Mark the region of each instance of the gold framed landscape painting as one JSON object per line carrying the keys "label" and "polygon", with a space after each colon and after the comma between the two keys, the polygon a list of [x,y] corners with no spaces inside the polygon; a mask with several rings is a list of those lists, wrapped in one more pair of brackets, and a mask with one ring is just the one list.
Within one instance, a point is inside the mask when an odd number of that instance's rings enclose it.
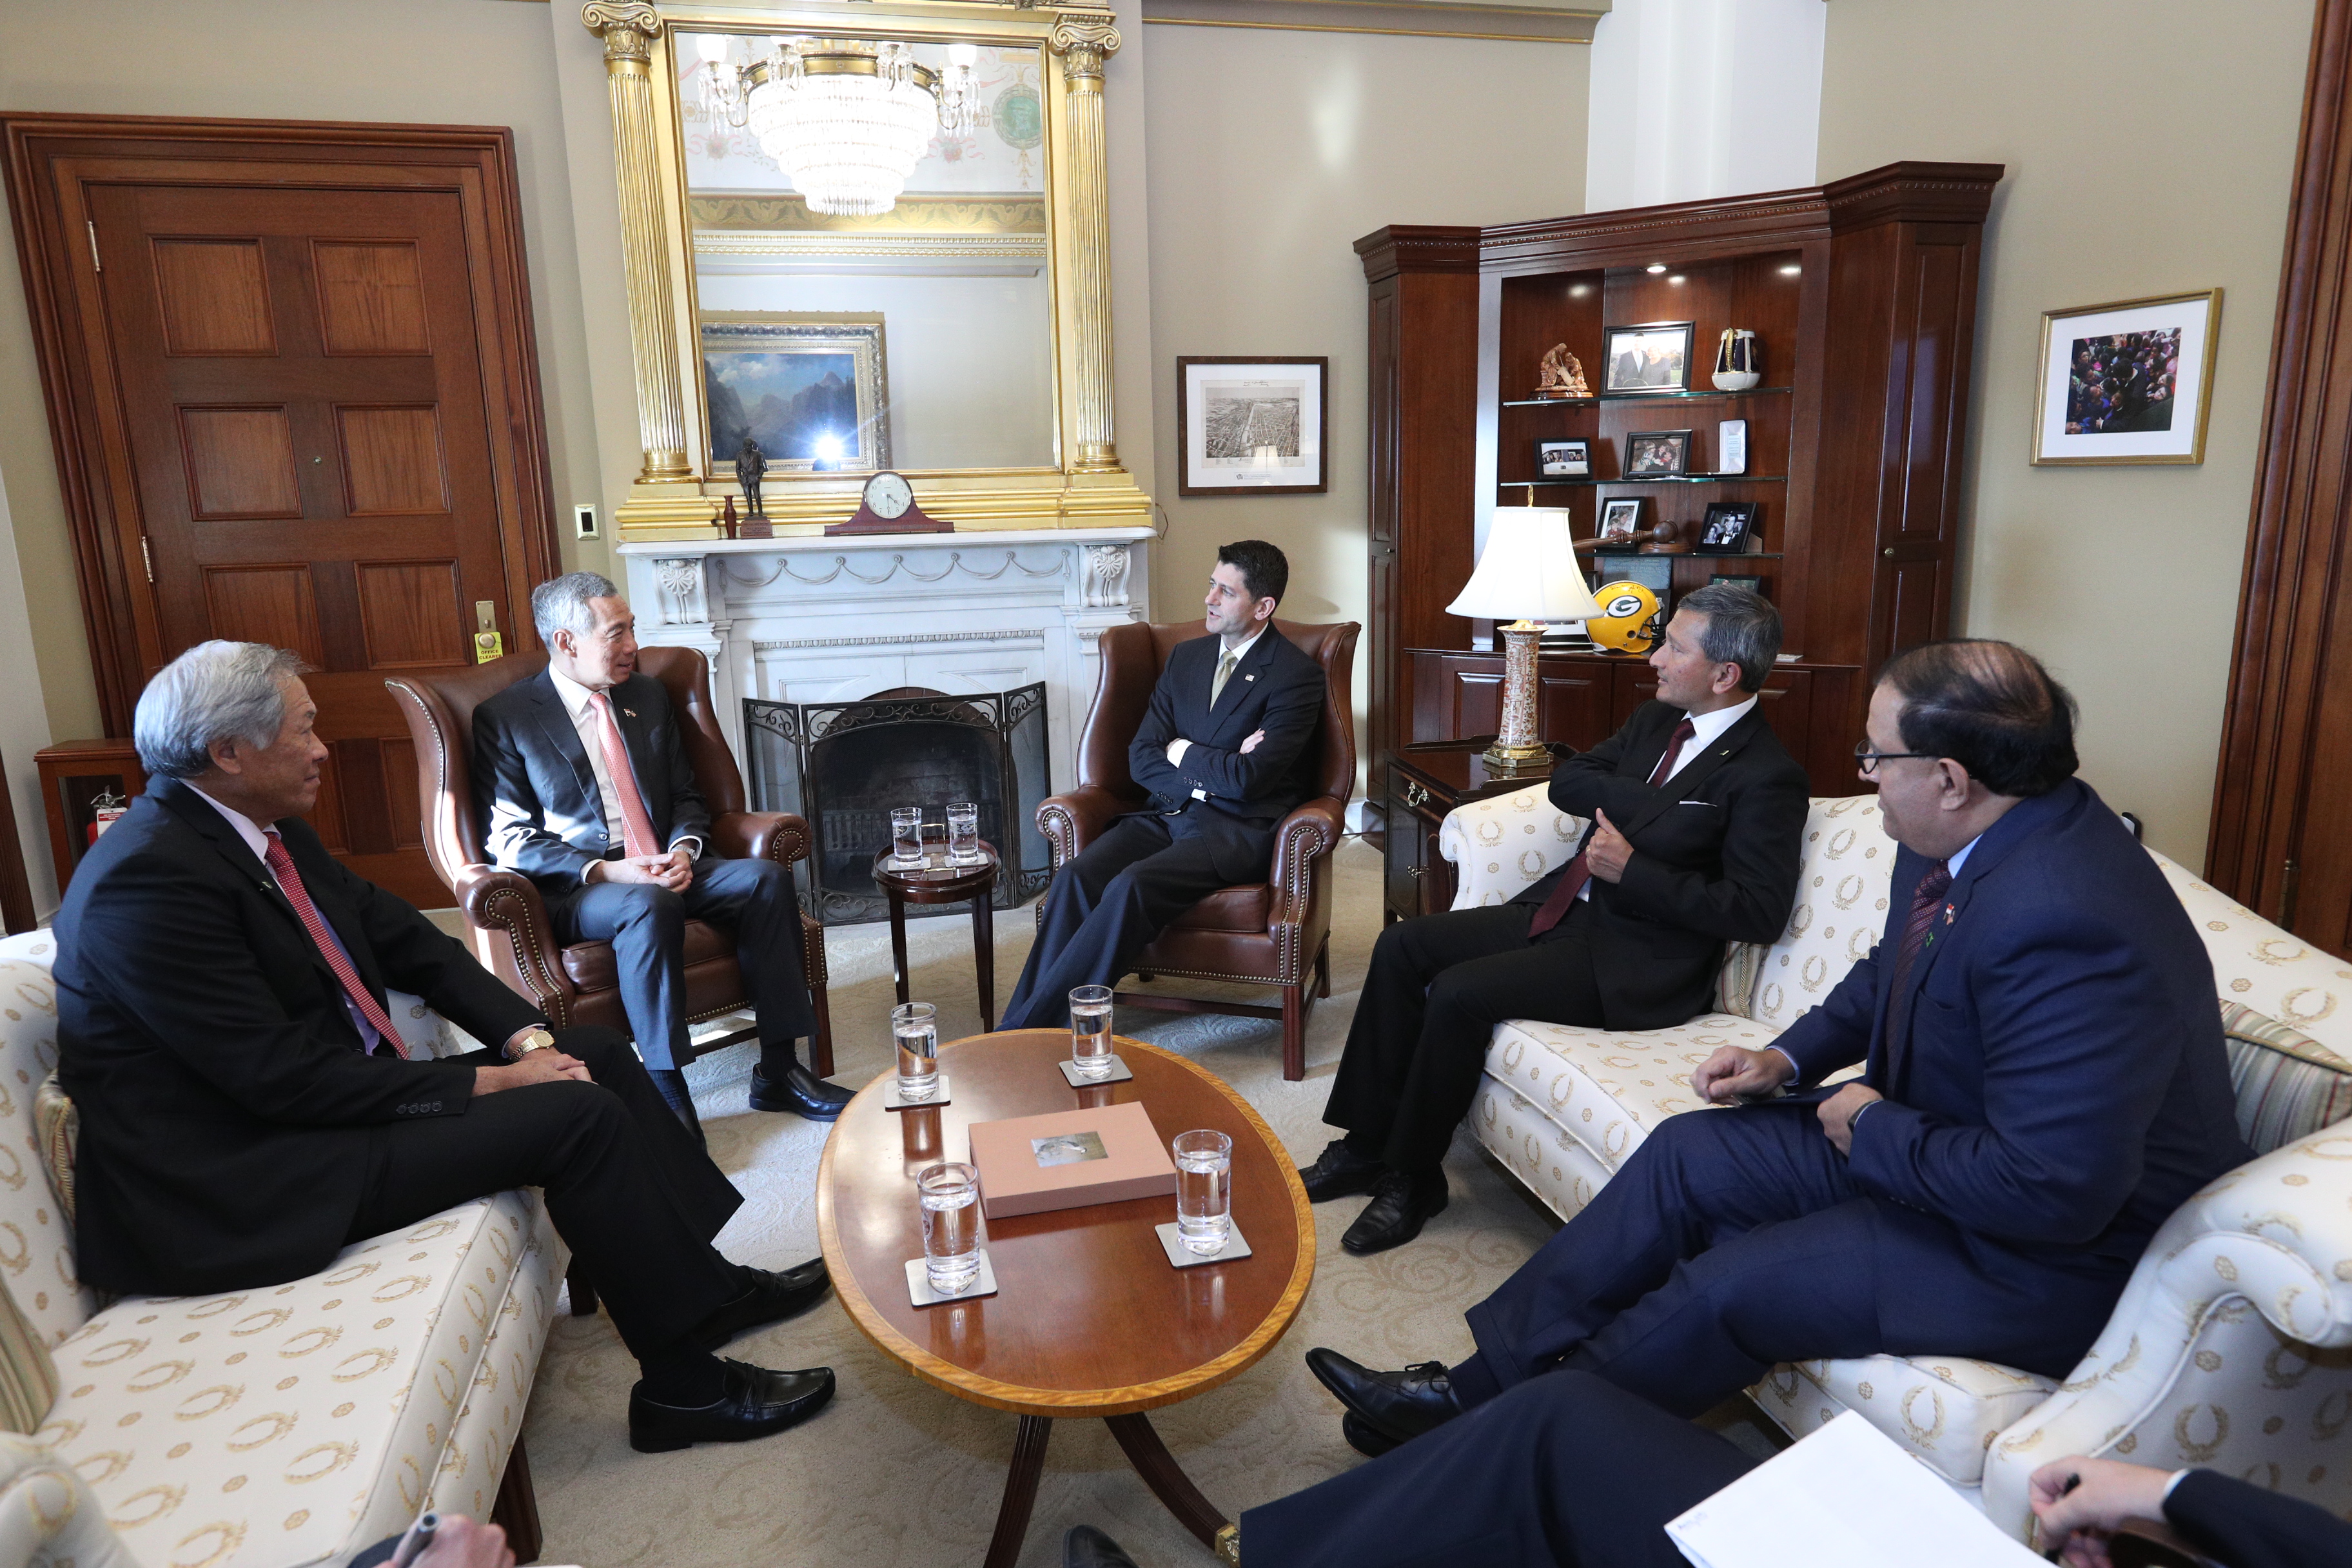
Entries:
{"label": "gold framed landscape painting", "polygon": [[2044,312],[2032,461],[2033,465],[2198,464],[2202,460],[2223,291],[2218,289]]}
{"label": "gold framed landscape painting", "polygon": [[729,477],[746,437],[759,443],[768,472],[870,472],[890,468],[884,320],[878,315],[808,312],[713,312],[699,318],[700,340],[709,423],[709,464],[714,476]]}

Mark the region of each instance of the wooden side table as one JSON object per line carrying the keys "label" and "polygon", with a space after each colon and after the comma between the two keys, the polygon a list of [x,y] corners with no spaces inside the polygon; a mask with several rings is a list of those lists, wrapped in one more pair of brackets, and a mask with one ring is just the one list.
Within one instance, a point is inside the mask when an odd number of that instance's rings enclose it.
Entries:
{"label": "wooden side table", "polygon": [[1383,923],[1451,909],[1458,886],[1458,873],[1438,850],[1438,836],[1444,817],[1457,806],[1548,782],[1548,773],[1505,777],[1490,774],[1481,754],[1493,737],[1412,746],[1389,752],[1383,815],[1385,820]]}
{"label": "wooden side table", "polygon": [[925,840],[926,863],[920,868],[897,868],[889,864],[893,856],[887,848],[875,858],[872,879],[887,897],[897,1002],[903,1005],[910,1001],[905,905],[935,905],[971,900],[977,985],[983,1035],[993,1030],[995,1020],[993,988],[992,894],[1000,864],[997,852],[984,841],[980,846],[984,862],[971,867],[949,864],[944,841]]}

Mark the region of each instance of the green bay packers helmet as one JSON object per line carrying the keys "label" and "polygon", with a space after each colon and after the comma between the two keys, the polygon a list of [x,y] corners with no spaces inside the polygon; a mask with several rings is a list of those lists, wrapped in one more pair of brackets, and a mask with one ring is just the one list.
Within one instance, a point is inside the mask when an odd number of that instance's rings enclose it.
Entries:
{"label": "green bay packers helmet", "polygon": [[1648,654],[1660,638],[1659,620],[1662,607],[1654,589],[1637,582],[1622,580],[1607,583],[1595,591],[1595,598],[1607,613],[1605,617],[1589,619],[1585,624],[1587,633],[1595,644],[1623,653]]}

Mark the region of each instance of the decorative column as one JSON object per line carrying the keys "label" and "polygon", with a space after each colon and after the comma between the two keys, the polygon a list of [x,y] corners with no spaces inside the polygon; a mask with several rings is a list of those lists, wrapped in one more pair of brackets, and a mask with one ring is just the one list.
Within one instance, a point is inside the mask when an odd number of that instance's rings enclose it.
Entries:
{"label": "decorative column", "polygon": [[591,0],[583,9],[583,23],[604,40],[615,143],[622,240],[643,450],[640,482],[689,479],[686,450],[684,408],[675,335],[677,329],[659,178],[658,136],[651,75],[652,46],[664,26],[654,6],[640,0]]}
{"label": "decorative column", "polygon": [[1080,472],[1118,471],[1112,399],[1112,337],[1103,62],[1122,42],[1106,5],[1064,6],[1050,34],[1049,47],[1061,61],[1066,93],[1070,184],[1073,195],[1071,297],[1075,305],[1076,469]]}

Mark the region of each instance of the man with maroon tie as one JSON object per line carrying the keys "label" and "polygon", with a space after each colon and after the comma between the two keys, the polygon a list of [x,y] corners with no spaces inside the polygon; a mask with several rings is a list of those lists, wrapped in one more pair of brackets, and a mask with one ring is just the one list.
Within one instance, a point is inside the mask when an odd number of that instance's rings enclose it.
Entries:
{"label": "man with maroon tie", "polygon": [[544,582],[532,594],[533,620],[548,650],[548,668],[488,699],[475,710],[473,777],[489,857],[538,885],[559,942],[611,944],[625,1016],[652,1080],[681,1121],[699,1131],[682,1070],[690,1058],[685,992],[685,922],[706,920],[730,931],[757,1017],[762,1056],[751,1087],[752,1108],[834,1121],[851,1097],[800,1063],[795,1040],[815,1030],[802,963],[800,914],[789,870],[766,859],[727,858],[711,852],[709,816],[685,752],[678,721],[662,682],[635,670],[638,646],[630,608],[609,579],[583,571]]}
{"label": "man with maroon tie", "polygon": [[[141,694],[133,735],[152,784],[78,867],[56,921],[60,1085],[79,1108],[76,1238],[80,1278],[114,1292],[184,1295],[258,1289],[320,1272],[346,1247],[490,1193],[541,1186],[553,1226],[590,1274],[644,1375],[629,1399],[630,1440],[642,1450],[761,1436],[812,1416],[834,1393],[830,1370],[772,1371],[713,1355],[731,1336],[807,1309],[828,1289],[820,1259],[778,1273],[734,1265],[709,1244],[742,1198],[667,1109],[621,1037],[598,1027],[559,1031],[416,910],[333,860],[306,821],[328,753],[295,656],[263,645],[208,641],[173,659]],[[410,992],[489,1047],[441,1059],[412,1051],[386,1005],[387,988]]]}
{"label": "man with maroon tie", "polygon": [[1560,763],[1549,785],[1552,805],[1591,824],[1574,858],[1504,905],[1436,913],[1388,927],[1376,947],[1324,1120],[1348,1131],[1300,1173],[1314,1202],[1369,1190],[1374,1197],[1342,1237],[1349,1253],[1371,1254],[1409,1242],[1448,1199],[1441,1164],[1455,1126],[1470,1108],[1493,1026],[1511,1017],[1632,1030],[1673,1026],[1706,1009],[1727,942],[1776,942],[1793,906],[1808,802],[1806,774],[1774,738],[1756,698],[1774,664],[1782,634],[1777,609],[1747,587],[1715,584],[1685,596],[1649,661],[1658,673],[1657,692],[1609,740]]}

